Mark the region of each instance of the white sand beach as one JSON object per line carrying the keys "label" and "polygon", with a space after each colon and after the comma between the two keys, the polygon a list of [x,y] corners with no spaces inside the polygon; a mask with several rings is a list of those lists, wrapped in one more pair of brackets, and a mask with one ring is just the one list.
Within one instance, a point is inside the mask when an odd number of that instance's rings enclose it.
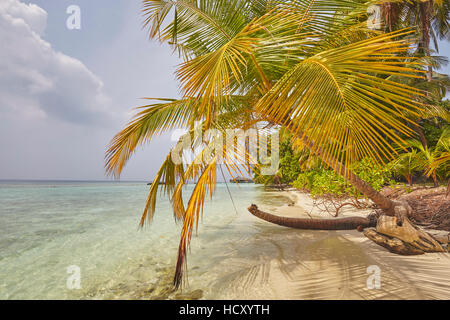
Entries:
{"label": "white sand beach", "polygon": [[[271,225],[261,220],[262,228],[274,228],[269,237],[261,237],[259,246],[264,247],[264,255],[259,251],[246,250],[245,261],[241,261],[247,272],[236,272],[234,281],[230,282],[229,287],[233,286],[233,290],[214,290],[226,294],[213,295],[217,298],[268,299],[450,299],[450,254],[435,253],[418,256],[402,256],[391,253],[371,241],[357,231],[325,231],[295,230]],[[272,208],[270,212],[281,216],[326,218],[330,217],[313,206],[313,202],[309,195],[295,191],[284,192],[294,201],[295,205]],[[372,273],[366,272],[369,266],[380,269],[380,288],[368,288],[367,282]],[[340,216],[365,216],[371,210],[359,210],[349,206],[341,212]],[[258,261],[262,262],[248,267],[248,261]],[[237,265],[237,261],[227,261],[232,265]],[[236,280],[241,284],[236,286]]]}

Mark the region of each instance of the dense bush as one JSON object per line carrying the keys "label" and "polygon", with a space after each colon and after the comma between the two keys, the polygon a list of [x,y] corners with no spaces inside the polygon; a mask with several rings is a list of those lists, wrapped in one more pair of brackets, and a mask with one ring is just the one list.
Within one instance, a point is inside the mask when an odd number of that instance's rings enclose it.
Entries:
{"label": "dense bush", "polygon": [[[312,196],[331,195],[338,197],[347,196],[356,197],[360,197],[361,195],[356,189],[346,182],[344,178],[336,174],[334,171],[322,168],[317,168],[317,169],[306,171],[299,174],[297,178],[293,183],[294,188],[309,190]],[[352,167],[352,171],[365,181],[371,185],[374,189],[379,190],[385,185],[392,183],[391,178],[392,174],[390,170],[389,166],[379,167],[374,167],[366,160],[361,160]]]}
{"label": "dense bush", "polygon": [[286,153],[280,160],[280,165],[281,179],[283,183],[289,183],[295,180],[301,172],[301,169],[299,163],[299,155],[296,155],[292,153]]}

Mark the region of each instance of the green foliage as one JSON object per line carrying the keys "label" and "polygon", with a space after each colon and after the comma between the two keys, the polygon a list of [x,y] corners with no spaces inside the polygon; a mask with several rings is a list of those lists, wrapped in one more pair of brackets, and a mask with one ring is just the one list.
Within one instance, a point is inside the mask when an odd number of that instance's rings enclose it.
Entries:
{"label": "green foliage", "polygon": [[382,187],[386,185],[395,183],[392,178],[392,165],[388,164],[384,166],[375,167],[371,165],[367,159],[363,159],[355,164],[353,171],[363,180],[370,184],[375,190],[379,191]]}
{"label": "green foliage", "polygon": [[[312,196],[331,195],[338,197],[346,196],[357,197],[362,196],[356,189],[346,182],[344,178],[337,174],[332,170],[323,167],[323,165],[315,156],[310,154],[307,150],[299,151],[292,145],[291,135],[284,132],[280,132],[280,164],[279,169],[276,175],[281,179],[281,182],[290,184],[297,189],[308,190]],[[368,159],[362,159],[354,164],[350,169],[357,175],[372,186],[375,190],[379,190],[385,185],[395,183],[392,179],[392,165],[387,165],[383,167],[373,167]],[[254,182],[261,184],[274,184],[274,176],[262,176],[256,171]]]}
{"label": "green foliage", "polygon": [[293,183],[293,186],[298,189],[302,189],[311,190],[313,189],[314,182],[315,180],[315,176],[319,175],[322,170],[323,169],[313,169],[315,170],[311,170],[300,173],[297,178]]}
{"label": "green foliage", "polygon": [[[280,158],[279,169],[276,175],[279,177],[282,183],[292,183],[297,177],[301,173],[300,161],[301,153],[295,151],[291,143],[292,135],[288,133],[284,130],[280,130],[280,135],[279,156]],[[256,171],[254,179],[255,183],[260,184],[265,184],[265,185],[274,183],[274,176],[261,176],[259,173],[259,169],[255,168]]]}
{"label": "green foliage", "polygon": [[410,185],[414,184],[413,183],[413,178],[416,173],[420,172],[423,167],[420,160],[419,161],[419,156],[416,150],[412,150],[412,151],[399,155],[398,159],[392,162],[392,168],[394,173],[405,178]]}
{"label": "green foliage", "polygon": [[437,187],[439,183],[439,178],[447,178],[449,175],[449,166],[448,161],[445,160],[450,151],[450,129],[445,129],[439,130],[437,126],[435,131],[440,133],[435,142],[433,142],[433,146],[428,145],[424,147],[420,141],[412,139],[407,141],[410,151],[400,154],[396,160],[392,162],[392,168],[394,173],[405,178],[411,186],[413,183],[413,179],[418,173],[432,178]]}
{"label": "green foliage", "polygon": [[[445,131],[450,131],[450,125],[447,120],[440,117],[431,117],[433,118],[428,118],[421,121],[422,126],[424,134],[428,144],[429,148],[435,147]],[[445,112],[450,113],[450,104],[449,100],[443,100],[438,103],[438,106],[442,108]]]}
{"label": "green foliage", "polygon": [[301,171],[299,163],[299,155],[295,155],[292,153],[286,153],[280,160],[281,178],[283,183],[289,183],[295,180],[300,173]]}
{"label": "green foliage", "polygon": [[[337,175],[334,171],[322,168],[316,168],[316,169],[305,171],[299,174],[293,185],[295,188],[309,190],[312,196],[331,195],[338,197],[348,196],[353,197],[360,197],[361,195],[357,190],[345,181],[343,177]],[[393,183],[391,179],[392,173],[389,166],[381,167],[372,167],[367,159],[363,159],[355,164],[352,168],[354,173],[372,186],[375,190],[379,190],[385,185]]]}
{"label": "green foliage", "polygon": [[[434,147],[437,143],[445,129],[445,125],[441,127],[433,123],[425,123],[423,126],[423,130],[428,143],[429,148],[430,147]],[[450,126],[447,125],[447,128],[450,128]]]}
{"label": "green foliage", "polygon": [[255,184],[262,184],[266,185],[273,184],[274,182],[274,176],[266,176],[258,174],[255,174],[255,176],[253,180]]}

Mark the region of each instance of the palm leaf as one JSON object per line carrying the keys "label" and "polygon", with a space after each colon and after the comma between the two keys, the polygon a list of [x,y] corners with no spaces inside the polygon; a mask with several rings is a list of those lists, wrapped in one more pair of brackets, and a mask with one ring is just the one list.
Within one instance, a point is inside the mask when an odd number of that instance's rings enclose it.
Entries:
{"label": "palm leaf", "polygon": [[144,110],[137,113],[132,121],[120,132],[113,138],[106,153],[106,167],[107,173],[118,177],[126,163],[137,147],[148,141],[154,136],[168,130],[180,127],[185,127],[190,123],[198,116],[197,107],[197,103],[195,100],[186,98],[181,100],[169,99],[152,99],[166,102],[147,105],[139,108]]}
{"label": "palm leaf", "polygon": [[[179,218],[183,217],[183,224],[178,252],[178,256],[174,280],[174,284],[177,288],[182,285],[186,269],[186,254],[189,247],[194,227],[198,228],[198,224],[199,220],[202,215],[206,197],[208,196],[212,197],[214,193],[217,179],[217,168],[218,160],[221,159],[221,154],[214,153],[211,159],[205,164],[203,155],[215,141],[213,138],[209,145],[203,149],[186,170],[183,178],[177,186],[172,197],[174,205],[174,210],[179,213]],[[228,171],[233,177],[237,174],[243,174],[237,161],[246,155],[246,151],[238,148],[227,151],[227,155],[223,160]],[[187,180],[198,175],[198,179],[190,197],[185,210],[182,201],[181,189]],[[226,150],[226,146],[222,146],[221,151]],[[203,161],[201,165],[197,164],[199,160]]]}
{"label": "palm leaf", "polygon": [[184,169],[183,164],[176,164],[172,161],[172,157],[171,153],[169,153],[156,175],[152,182],[146,202],[145,206],[140,222],[140,226],[144,228],[145,222],[150,223],[152,220],[155,212],[157,196],[160,184],[163,184],[164,191],[168,193],[172,192],[175,186],[176,181],[180,179],[184,176]]}
{"label": "palm leaf", "polygon": [[366,157],[378,162],[385,158],[392,158],[396,152],[391,143],[405,145],[403,141],[393,128],[404,134],[412,134],[406,124],[410,120],[404,116],[402,110],[406,110],[417,115],[421,109],[419,104],[412,101],[412,96],[421,94],[417,89],[395,83],[379,76],[396,74],[405,77],[420,77],[414,69],[406,67],[397,54],[406,52],[409,46],[402,41],[391,40],[406,32],[396,32],[361,41],[339,48],[326,51],[306,59],[287,72],[276,84],[258,103],[256,107],[259,112],[267,116],[269,120],[284,126],[289,123],[291,131],[297,136],[301,132],[309,137],[319,148],[324,146],[326,152],[335,158],[344,157],[347,164]]}

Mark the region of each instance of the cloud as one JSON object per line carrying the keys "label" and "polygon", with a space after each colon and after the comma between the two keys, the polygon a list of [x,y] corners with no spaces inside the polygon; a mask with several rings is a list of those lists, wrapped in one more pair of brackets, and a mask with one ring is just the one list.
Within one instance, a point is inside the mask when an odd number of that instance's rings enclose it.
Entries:
{"label": "cloud", "polygon": [[8,113],[25,117],[55,118],[72,123],[82,124],[106,122],[111,115],[107,108],[109,101],[108,97],[104,94],[102,81],[95,75],[80,61],[53,49],[50,43],[43,40],[41,36],[45,30],[47,21],[47,15],[46,11],[34,4],[26,4],[16,0],[2,0],[0,4],[0,42],[2,46],[0,53],[0,114]]}

